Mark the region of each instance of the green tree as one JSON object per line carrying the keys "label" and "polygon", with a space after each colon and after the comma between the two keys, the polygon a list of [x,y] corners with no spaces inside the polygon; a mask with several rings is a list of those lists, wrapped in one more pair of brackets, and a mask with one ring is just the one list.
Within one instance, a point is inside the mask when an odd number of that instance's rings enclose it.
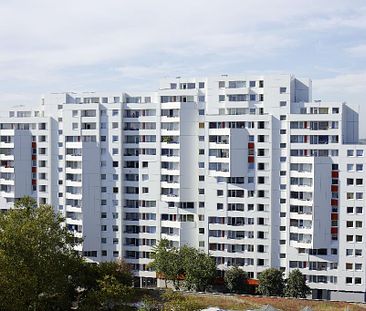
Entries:
{"label": "green tree", "polygon": [[73,237],[62,224],[63,218],[59,215],[55,215],[52,207],[47,205],[38,206],[32,198],[26,197],[17,201],[14,208],[0,215],[0,310],[69,310],[72,302],[75,298],[79,272],[82,265],[82,258],[74,251],[75,241]]}
{"label": "green tree", "polygon": [[173,247],[170,247],[170,243],[167,239],[163,239],[154,247],[152,257],[155,260],[150,264],[155,270],[157,274],[161,274],[165,281],[165,285],[167,288],[167,282],[171,281],[176,289],[179,289],[180,286],[179,281],[179,275],[183,273],[183,269],[180,256],[179,250]]}
{"label": "green tree", "polygon": [[127,286],[121,283],[113,276],[109,275],[105,275],[103,278],[97,281],[99,287],[95,290],[88,291],[86,296],[84,298],[79,304],[79,310],[97,311],[102,310],[110,311],[115,310],[126,310],[127,304],[131,299],[133,295],[133,289],[131,286]]}
{"label": "green tree", "polygon": [[187,246],[183,246],[180,250],[180,255],[182,259],[185,281],[185,286],[190,290],[201,291],[205,291],[212,283],[216,275],[216,265],[214,259],[207,254],[203,252],[192,247]]}
{"label": "green tree", "polygon": [[285,285],[282,272],[274,268],[269,268],[260,273],[259,280],[259,285],[257,289],[257,293],[267,296],[283,296],[284,287]]}
{"label": "green tree", "polygon": [[225,272],[224,279],[225,285],[230,292],[237,293],[242,293],[246,291],[247,287],[246,282],[248,277],[246,272],[245,272],[240,268],[236,266],[233,266]]}
{"label": "green tree", "polygon": [[297,268],[289,273],[289,276],[286,283],[285,292],[285,296],[289,297],[300,298],[305,298],[309,293],[310,295],[310,289],[306,284],[306,280],[304,275]]}

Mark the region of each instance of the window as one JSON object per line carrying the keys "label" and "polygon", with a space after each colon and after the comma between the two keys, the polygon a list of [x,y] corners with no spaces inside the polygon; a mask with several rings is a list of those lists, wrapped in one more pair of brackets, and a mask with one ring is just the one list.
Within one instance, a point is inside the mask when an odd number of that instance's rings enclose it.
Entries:
{"label": "window", "polygon": [[256,81],[249,81],[249,86],[252,87],[256,87]]}
{"label": "window", "polygon": [[225,81],[219,81],[219,88],[225,88]]}
{"label": "window", "polygon": [[280,94],[286,93],[287,89],[286,87],[280,87]]}
{"label": "window", "polygon": [[225,95],[219,95],[219,100],[220,102],[225,101]]}
{"label": "window", "polygon": [[205,87],[205,83],[203,82],[199,82],[199,88],[201,89]]}
{"label": "window", "polygon": [[78,110],[73,110],[72,112],[72,116],[75,117],[79,116],[78,115]]}
{"label": "window", "polygon": [[287,102],[285,101],[280,101],[280,107],[286,107],[287,106]]}

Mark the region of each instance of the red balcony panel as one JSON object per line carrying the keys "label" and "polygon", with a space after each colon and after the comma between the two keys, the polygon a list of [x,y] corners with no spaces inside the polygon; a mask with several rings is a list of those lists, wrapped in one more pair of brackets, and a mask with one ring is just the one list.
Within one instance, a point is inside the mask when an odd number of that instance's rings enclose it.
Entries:
{"label": "red balcony panel", "polygon": [[334,206],[338,206],[338,200],[336,199],[331,199],[331,205]]}
{"label": "red balcony panel", "polygon": [[36,148],[36,142],[32,142],[32,148]]}
{"label": "red balcony panel", "polygon": [[339,176],[339,172],[337,171],[332,171],[332,178],[338,178]]}
{"label": "red balcony panel", "polygon": [[334,192],[338,192],[338,185],[332,185],[331,187],[331,191]]}
{"label": "red balcony panel", "polygon": [[36,155],[32,155],[32,160],[36,160]]}
{"label": "red balcony panel", "polygon": [[37,183],[36,179],[32,179],[32,185],[36,185]]}
{"label": "red balcony panel", "polygon": [[253,142],[249,142],[248,145],[248,149],[254,149],[254,143]]}
{"label": "red balcony panel", "polygon": [[37,167],[32,167],[32,173],[38,172],[37,171]]}
{"label": "red balcony panel", "polygon": [[248,156],[248,163],[254,163],[255,159],[254,156]]}
{"label": "red balcony panel", "polygon": [[337,234],[338,232],[338,228],[336,227],[332,227],[331,230],[331,234]]}
{"label": "red balcony panel", "polygon": [[332,213],[331,216],[331,220],[338,220],[338,213]]}

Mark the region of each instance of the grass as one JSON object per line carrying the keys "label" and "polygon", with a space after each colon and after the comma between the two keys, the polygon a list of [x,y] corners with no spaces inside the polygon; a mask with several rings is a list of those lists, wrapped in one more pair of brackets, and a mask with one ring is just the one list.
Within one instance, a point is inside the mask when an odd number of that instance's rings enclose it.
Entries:
{"label": "grass", "polygon": [[357,304],[342,302],[321,301],[297,299],[275,298],[255,296],[243,296],[237,295],[233,296],[202,294],[186,294],[194,301],[206,307],[217,307],[230,310],[242,310],[259,308],[262,306],[269,304],[274,307],[283,311],[295,311],[300,310],[307,306],[311,307],[313,311],[343,311],[347,310],[352,311],[366,311],[366,304]]}
{"label": "grass", "polygon": [[[313,311],[366,311],[366,304],[356,303],[338,302],[314,300],[297,299],[254,296],[236,295],[212,294],[201,294],[182,292],[182,294],[188,298],[188,300],[197,304],[203,308],[212,307],[216,307],[228,310],[241,310],[256,309],[268,304],[282,311],[299,311],[307,306],[311,307]],[[165,291],[164,289],[155,290],[147,289],[139,289],[136,293],[134,300],[139,302],[144,297],[150,297],[156,301],[162,302],[162,296]]]}

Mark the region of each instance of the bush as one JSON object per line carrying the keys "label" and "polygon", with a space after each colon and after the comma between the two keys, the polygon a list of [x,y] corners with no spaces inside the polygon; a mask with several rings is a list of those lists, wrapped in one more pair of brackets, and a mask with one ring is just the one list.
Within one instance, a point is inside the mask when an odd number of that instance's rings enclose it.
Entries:
{"label": "bush", "polygon": [[267,296],[283,296],[284,287],[285,285],[282,272],[274,268],[269,268],[260,273],[259,280],[259,285],[257,289],[257,293]]}
{"label": "bush", "polygon": [[235,266],[233,267],[232,267],[226,271],[225,272],[224,280],[226,288],[231,292],[234,293],[242,293],[247,291],[247,286],[246,282],[248,277],[246,272],[245,272],[240,268],[236,266]]}

